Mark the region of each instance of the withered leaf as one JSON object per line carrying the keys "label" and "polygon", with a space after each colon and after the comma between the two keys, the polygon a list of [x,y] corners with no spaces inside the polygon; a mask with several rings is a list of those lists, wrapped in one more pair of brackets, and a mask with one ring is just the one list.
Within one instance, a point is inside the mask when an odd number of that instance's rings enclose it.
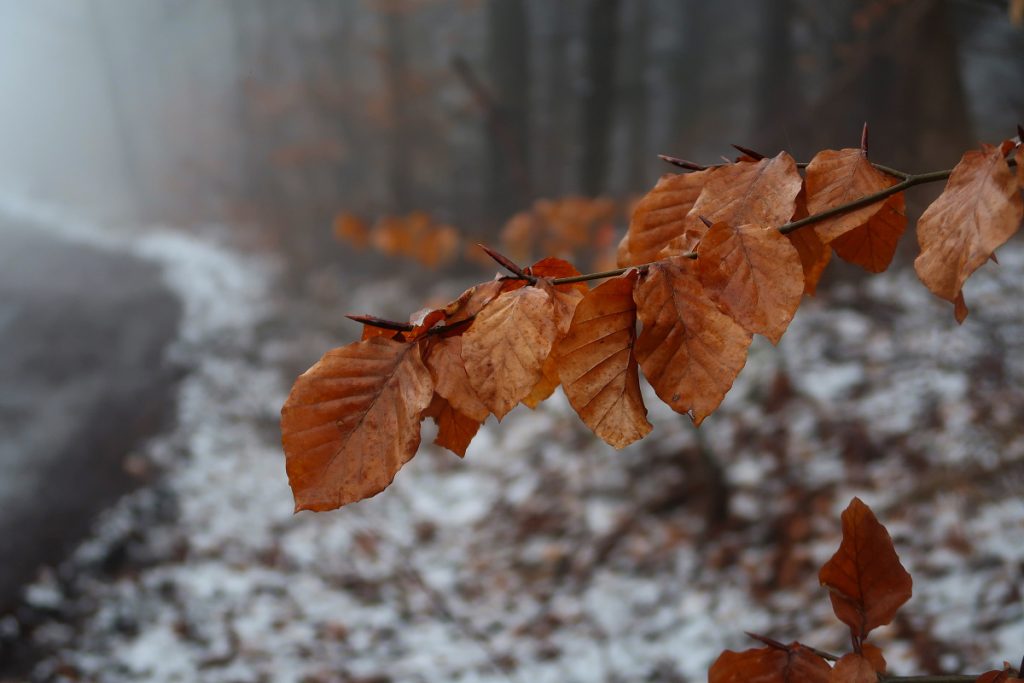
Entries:
{"label": "withered leaf", "polygon": [[899,240],[906,228],[905,199],[903,193],[897,193],[880,203],[880,209],[867,222],[852,229],[835,238],[831,243],[837,255],[841,258],[874,273],[880,273],[887,269],[895,254]]}
{"label": "withered leaf", "polygon": [[390,484],[398,470],[415,455],[420,439],[420,413],[430,404],[434,384],[422,360],[419,346],[379,337],[331,350],[297,379],[282,409],[281,425],[287,472],[298,510],[330,510],[377,494]]}
{"label": "withered leaf", "polygon": [[733,225],[755,224],[777,228],[790,220],[796,210],[796,199],[802,187],[803,181],[791,156],[785,152],[780,152],[777,156],[754,162],[739,162],[715,168],[705,184],[698,198],[690,211],[687,227],[699,225],[704,233],[701,217],[713,223],[725,222]]}
{"label": "withered leaf", "polygon": [[698,276],[705,291],[725,312],[749,332],[763,334],[776,345],[797,311],[804,289],[803,269],[797,250],[786,237],[773,228],[760,225],[747,225],[733,227],[726,223],[715,223],[700,242],[696,264]]}
{"label": "withered leaf", "polygon": [[820,240],[816,232],[810,229],[799,229],[785,235],[797,250],[803,270],[804,280],[804,293],[812,296],[816,293],[816,289],[822,275],[831,258],[832,250]]}
{"label": "withered leaf", "polygon": [[1016,181],[1004,158],[1005,150],[1001,147],[983,145],[981,150],[967,151],[954,169],[942,194],[925,211],[918,222],[917,231],[921,252],[914,264],[916,272],[924,284],[936,295],[954,303],[966,279],[989,258],[991,254],[1018,230],[1024,210]]}
{"label": "withered leaf", "polygon": [[542,367],[541,377],[528,394],[521,402],[531,409],[535,409],[539,404],[551,396],[560,383],[556,361],[553,352],[545,361]]}
{"label": "withered leaf", "polygon": [[[807,209],[811,216],[886,189],[897,184],[898,180],[881,172],[870,163],[865,153],[861,149],[848,148],[839,150],[824,150],[815,155],[806,170]],[[864,225],[883,209],[884,203],[880,201],[815,223],[814,229],[823,243],[828,244],[849,231]]]}
{"label": "withered leaf", "polygon": [[831,670],[829,683],[878,683],[878,678],[876,670],[870,661],[860,654],[851,653],[842,657]]}
{"label": "withered leaf", "polygon": [[708,683],[827,683],[831,670],[827,662],[807,648],[797,643],[792,643],[785,649],[772,647],[752,649],[740,652],[725,650],[712,665],[708,674]]}
{"label": "withered leaf", "polygon": [[900,562],[888,532],[876,518],[868,506],[855,497],[842,515],[842,542],[836,553],[822,568],[819,575],[820,584],[828,587],[834,611],[838,618],[849,626],[854,637],[863,640],[872,629],[891,622],[900,606],[912,596],[912,578]]}
{"label": "withered leaf", "polygon": [[683,235],[687,215],[699,196],[712,170],[691,173],[663,175],[652,190],[642,198],[634,210],[626,236],[623,241],[625,254],[621,249],[618,258],[620,267],[643,264],[659,258],[659,253],[672,239]]}
{"label": "withered leaf", "polygon": [[474,390],[466,370],[462,356],[462,336],[434,339],[427,348],[426,363],[435,384],[435,392],[448,401],[460,413],[480,422],[485,420],[489,412]]}
{"label": "withered leaf", "polygon": [[635,346],[635,354],[644,373],[659,397],[677,412],[690,414],[697,426],[719,405],[745,363],[751,335],[728,316],[720,312],[701,287],[692,262],[687,260],[675,260],[652,264],[633,293],[643,327]]}
{"label": "withered leaf", "polygon": [[543,364],[549,355],[558,332],[554,319],[552,301],[547,292],[537,287],[524,287],[502,294],[482,309],[463,337],[462,355],[471,384],[483,403],[500,420],[517,404],[526,397],[541,378]]}
{"label": "withered leaf", "polygon": [[880,648],[873,644],[864,642],[861,646],[861,653],[865,659],[869,662],[874,670],[879,673],[884,673],[887,668],[887,663]]}
{"label": "withered leaf", "polygon": [[443,310],[446,320],[449,325],[472,318],[485,306],[502,292],[506,281],[495,279],[476,285],[465,291],[456,299],[449,303]]}
{"label": "withered leaf", "polygon": [[583,422],[600,438],[619,450],[652,431],[640,389],[638,368],[633,349],[636,338],[636,305],[633,299],[633,290],[638,278],[636,271],[630,271],[624,275],[608,280],[589,292],[577,306],[568,333],[556,346],[553,356],[557,359],[556,366],[568,400]]}
{"label": "withered leaf", "polygon": [[994,670],[986,672],[980,675],[975,679],[976,683],[1021,683],[1024,679],[1012,676],[1012,672],[1008,670],[1004,669],[1002,670]]}
{"label": "withered leaf", "polygon": [[467,416],[455,409],[452,404],[441,396],[435,393],[429,407],[424,411],[423,416],[432,418],[439,428],[434,443],[451,451],[460,457],[464,457],[469,444],[478,431],[482,421]]}

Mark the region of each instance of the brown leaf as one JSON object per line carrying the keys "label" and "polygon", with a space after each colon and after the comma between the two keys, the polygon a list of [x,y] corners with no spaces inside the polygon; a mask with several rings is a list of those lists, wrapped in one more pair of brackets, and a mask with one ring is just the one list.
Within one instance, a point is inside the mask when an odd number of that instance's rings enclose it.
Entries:
{"label": "brown leaf", "polygon": [[745,363],[751,335],[738,324],[720,311],[703,290],[696,276],[694,264],[686,259],[652,264],[633,294],[643,327],[635,346],[635,354],[644,373],[660,398],[679,413],[689,413],[697,426],[719,405]]}
{"label": "brown leaf", "polygon": [[789,221],[796,209],[796,200],[803,183],[793,158],[787,152],[780,152],[776,157],[763,159],[756,162],[740,162],[716,168],[705,184],[700,195],[690,211],[687,227],[696,226],[702,217],[713,223],[725,222],[733,225],[757,224],[776,228]]}
{"label": "brown leaf", "polygon": [[880,524],[868,506],[855,497],[842,515],[843,540],[838,550],[822,568],[819,577],[820,583],[828,587],[834,611],[839,619],[849,626],[854,637],[863,640],[872,629],[891,622],[899,607],[912,596],[912,579],[900,562],[890,537],[884,526]]}
{"label": "brown leaf", "polygon": [[829,683],[878,683],[878,677],[875,669],[870,661],[860,654],[850,653],[841,658],[832,669],[829,679]]}
{"label": "brown leaf", "polygon": [[1011,674],[1014,673],[1010,670],[1005,669],[1001,670],[994,670],[983,673],[976,678],[976,683],[1021,683],[1024,679],[1018,677],[1014,678]]}
{"label": "brown leaf", "polygon": [[331,350],[318,362],[297,379],[282,409],[281,425],[287,472],[298,510],[329,510],[375,495],[389,485],[400,468],[415,455],[420,439],[420,414],[429,404],[434,391],[431,376],[422,362],[419,346],[377,337]]}
{"label": "brown leaf", "polygon": [[1024,190],[1024,141],[1021,142],[1023,143],[1018,145],[1015,157],[1017,179],[1021,190]]}
{"label": "brown leaf", "polygon": [[454,336],[434,340],[428,347],[425,361],[435,385],[435,392],[450,403],[460,413],[479,422],[485,421],[489,411],[477,395],[467,374],[462,356],[462,345],[463,341],[461,336]]}
{"label": "brown leaf", "polygon": [[[547,257],[525,269],[526,273],[541,278],[561,278],[578,276],[582,274],[569,262],[559,258]],[[585,294],[590,289],[585,281],[567,284],[554,285],[555,289],[561,292],[577,291],[581,294]]]}
{"label": "brown leaf", "polygon": [[[848,148],[840,150],[824,150],[815,155],[806,170],[807,206],[809,214],[813,215],[875,193],[897,184],[898,180],[879,171],[870,163],[865,153],[861,149]],[[884,208],[883,202],[877,202],[816,223],[814,229],[823,243],[828,244],[845,233],[864,225]]]}
{"label": "brown leaf", "polygon": [[812,296],[816,293],[816,289],[822,275],[831,258],[832,250],[820,240],[816,232],[810,229],[798,229],[786,235],[799,254],[804,274],[804,293]]}
{"label": "brown leaf", "polygon": [[537,281],[537,287],[545,291],[551,298],[555,322],[559,338],[565,335],[569,328],[575,309],[588,290],[581,291],[571,285],[552,286],[549,281],[542,279]]}
{"label": "brown leaf", "polygon": [[967,151],[954,169],[945,189],[938,199],[925,210],[918,223],[917,231],[921,252],[914,265],[920,279],[934,294],[951,302],[955,301],[966,279],[989,258],[993,252],[1016,232],[1020,225],[1023,208],[1016,181],[1003,157],[1002,147],[983,145],[981,150]]}
{"label": "brown leaf", "polygon": [[365,221],[351,213],[344,212],[336,215],[333,221],[333,233],[335,238],[340,241],[348,242],[358,249],[364,249],[369,243],[369,239],[370,231]]}
{"label": "brown leaf", "polygon": [[577,306],[568,333],[556,346],[553,356],[557,358],[557,368],[567,398],[583,422],[600,438],[619,450],[652,431],[640,390],[638,367],[632,350],[636,339],[636,305],[633,299],[633,290],[638,278],[636,271],[630,271],[625,275],[608,280],[589,292]]}
{"label": "brown leaf", "polygon": [[731,317],[749,332],[763,334],[776,345],[797,311],[804,289],[803,270],[797,250],[788,239],[774,228],[758,225],[731,226],[726,223],[716,223],[706,233],[698,248],[697,273],[706,293]]}
{"label": "brown leaf", "polygon": [[539,404],[551,396],[560,383],[557,366],[553,353],[544,362],[540,379],[534,386],[529,393],[521,402],[531,409],[535,409]]}
{"label": "brown leaf", "polygon": [[785,649],[773,647],[751,649],[740,652],[725,650],[712,665],[708,673],[708,683],[827,683],[831,670],[827,662],[807,648],[797,643],[792,643]]}
{"label": "brown leaf", "polygon": [[874,273],[880,273],[887,269],[895,254],[898,243],[907,225],[904,193],[899,193],[890,197],[881,204],[881,208],[867,222],[844,233],[832,241],[831,245],[839,257]]}
{"label": "brown leaf", "polygon": [[622,243],[625,247],[625,254],[619,253],[619,266],[640,265],[657,259],[660,252],[672,239],[683,235],[686,216],[698,198],[705,183],[713,171],[707,170],[692,173],[663,175],[652,190],[638,203],[632,216],[627,234]]}
{"label": "brown leaf", "polygon": [[429,407],[424,411],[423,416],[432,418],[438,426],[438,433],[434,443],[451,451],[460,457],[464,457],[467,449],[472,439],[478,431],[482,421],[471,418],[463,414],[454,408],[451,403],[435,392]]}
{"label": "brown leaf", "polygon": [[447,323],[450,324],[466,320],[476,315],[492,300],[502,293],[505,281],[496,279],[476,285],[465,291],[456,299],[449,303],[444,310]]}
{"label": "brown leaf", "polygon": [[481,400],[499,420],[530,393],[541,377],[543,363],[547,359],[558,332],[554,319],[551,297],[538,287],[525,287],[502,294],[483,309],[463,337],[462,355],[470,381]]}
{"label": "brown leaf", "polygon": [[884,673],[887,668],[887,663],[880,648],[871,643],[863,643],[861,647],[861,653],[865,659],[869,662],[874,670],[878,673]]}

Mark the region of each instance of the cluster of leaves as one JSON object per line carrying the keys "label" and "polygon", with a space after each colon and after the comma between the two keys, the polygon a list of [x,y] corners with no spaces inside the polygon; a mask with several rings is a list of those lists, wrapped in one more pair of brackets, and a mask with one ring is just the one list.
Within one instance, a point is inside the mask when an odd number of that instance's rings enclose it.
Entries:
{"label": "cluster of leaves", "polygon": [[[828,589],[834,613],[850,629],[852,652],[839,657],[796,642],[787,645],[763,636],[747,633],[767,646],[738,652],[728,650],[722,653],[709,670],[709,683],[739,683],[752,680],[767,683],[879,683],[879,679],[885,680],[886,661],[880,648],[866,640],[871,631],[892,621],[898,610],[912,596],[912,578],[900,562],[889,534],[867,505],[855,497],[842,514],[842,541],[837,551],[820,570],[819,582]],[[1005,664],[1004,669],[987,672],[977,677],[977,683],[1019,683],[1021,674]]]}
{"label": "cluster of leaves", "polygon": [[[580,418],[597,436],[618,449],[642,438],[651,430],[639,383],[640,369],[660,399],[699,425],[721,402],[744,365],[753,333],[778,343],[806,292],[812,294],[832,253],[875,273],[887,268],[906,225],[903,191],[914,185],[949,178],[944,192],[923,214],[917,227],[921,251],[914,266],[926,287],[954,305],[959,322],[967,315],[962,283],[1018,229],[1021,221],[1024,148],[1012,141],[967,152],[953,170],[913,176],[869,162],[865,135],[860,148],[821,151],[805,167],[805,176],[787,152],[768,159],[747,150],[736,161],[708,168],[675,159],[691,172],[665,175],[636,207],[627,233],[618,248],[619,269],[582,276],[566,261],[547,257],[526,270],[494,251],[486,251],[513,274],[474,286],[446,306],[419,311],[406,323],[356,316],[365,326],[362,341],[332,350],[297,380],[282,410],[282,430],[288,475],[298,509],[328,510],[377,494],[418,450],[421,421],[429,417],[438,423],[437,443],[461,455],[489,413],[500,419],[521,401],[532,408],[560,386]],[[1015,152],[1016,178],[1007,159]],[[587,280],[606,279],[591,290]]]}
{"label": "cluster of leaves", "polygon": [[[536,254],[555,255],[566,258],[587,255],[591,269],[599,270],[615,267],[617,238],[615,222],[625,208],[611,199],[603,197],[590,198],[572,195],[553,199],[538,199],[527,209],[517,213],[507,220],[501,230],[500,241],[503,252],[518,260],[525,260]],[[370,247],[389,255],[405,257],[429,268],[435,268],[451,263],[461,254],[468,260],[490,262],[477,247],[478,240],[450,226],[435,223],[426,212],[417,211],[404,216],[383,216],[371,226],[363,219],[351,213],[343,212],[336,215],[333,222],[333,233],[336,240],[359,249]]]}
{"label": "cluster of leaves", "polygon": [[458,256],[461,246],[461,239],[458,231],[452,226],[436,222],[430,214],[422,211],[415,211],[405,215],[380,217],[372,226],[356,215],[345,212],[337,214],[333,221],[333,233],[335,238],[362,250],[369,246],[390,256],[401,256],[415,260],[430,268],[434,268],[450,263]]}

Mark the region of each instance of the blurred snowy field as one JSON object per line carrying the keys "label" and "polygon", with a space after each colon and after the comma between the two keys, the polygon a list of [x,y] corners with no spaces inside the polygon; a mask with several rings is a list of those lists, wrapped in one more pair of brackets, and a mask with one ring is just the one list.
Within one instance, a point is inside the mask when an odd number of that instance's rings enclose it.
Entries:
{"label": "blurred snowy field", "polygon": [[[422,450],[385,493],[338,512],[293,515],[277,430],[278,411],[295,373],[332,346],[348,343],[339,320],[344,312],[407,313],[421,306],[423,292],[399,280],[348,282],[330,273],[318,302],[289,302],[281,294],[276,263],[205,239],[156,230],[109,247],[134,251],[162,264],[168,282],[184,300],[184,327],[170,359],[189,369],[180,391],[177,425],[135,455],[164,474],[110,511],[70,561],[42,577],[27,593],[28,609],[0,623],[5,638],[24,638],[46,655],[30,677],[35,681],[485,682],[696,681],[722,649],[748,647],[744,629],[839,651],[846,642],[816,572],[838,545],[839,514],[854,494],[862,497],[888,527],[915,582],[914,595],[895,623],[875,635],[895,673],[982,671],[1024,655],[1024,250],[1018,238],[968,284],[971,317],[958,329],[949,306],[933,298],[906,267],[875,277],[864,276],[805,304],[777,349],[758,338],[745,368],[722,408],[697,429],[647,394],[654,434],[619,453],[590,437],[559,393],[534,412],[520,406],[499,425],[489,420],[463,460],[430,445],[433,427],[425,425]],[[454,298],[465,283],[440,282],[435,291]]]}

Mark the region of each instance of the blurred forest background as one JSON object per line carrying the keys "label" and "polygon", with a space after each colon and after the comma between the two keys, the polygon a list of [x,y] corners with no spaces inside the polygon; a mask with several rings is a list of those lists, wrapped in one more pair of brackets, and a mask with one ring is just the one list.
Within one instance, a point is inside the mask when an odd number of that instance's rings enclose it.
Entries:
{"label": "blurred forest background", "polygon": [[246,230],[250,239],[287,253],[298,268],[346,257],[331,241],[330,223],[340,211],[370,218],[421,210],[471,236],[492,240],[504,221],[537,198],[602,195],[626,202],[668,169],[655,160],[658,152],[713,164],[732,142],[771,154],[783,148],[804,161],[817,149],[855,145],[862,121],[870,121],[875,159],[915,172],[947,167],[977,141],[1009,137],[1024,105],[1024,32],[1011,21],[1012,4],[1001,0],[437,0],[273,0],[15,1],[0,2],[0,79],[5,85],[5,105],[0,113],[0,180],[98,216],[129,220],[164,220],[182,224],[222,221]]}

